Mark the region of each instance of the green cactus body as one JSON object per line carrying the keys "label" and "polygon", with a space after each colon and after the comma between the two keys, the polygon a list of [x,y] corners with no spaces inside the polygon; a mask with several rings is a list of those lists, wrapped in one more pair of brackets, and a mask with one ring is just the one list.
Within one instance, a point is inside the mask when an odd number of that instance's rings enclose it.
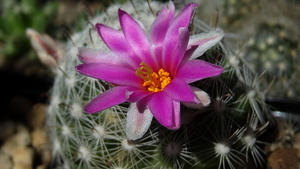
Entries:
{"label": "green cactus body", "polygon": [[[257,28],[258,32],[255,37],[250,38],[245,55],[246,56],[250,56],[246,58],[253,70],[254,70],[262,74],[265,70],[265,74],[262,79],[264,87],[267,87],[269,82],[274,81],[274,83],[268,93],[269,96],[280,97],[297,98],[299,91],[298,85],[295,85],[299,82],[294,78],[299,72],[299,60],[297,56],[299,52],[297,39],[288,34],[289,30],[286,27],[280,24],[272,24],[262,23]],[[282,89],[280,90],[274,90],[276,89]]]}
{"label": "green cactus body", "polygon": [[[282,0],[274,1],[240,0],[242,1],[234,0],[217,1],[202,0],[200,5],[197,11],[197,15],[202,18],[205,16],[209,16],[205,21],[210,23],[210,25],[214,25],[216,20],[219,21],[216,26],[220,26],[230,34],[234,39],[238,39],[238,41],[244,41],[239,45],[244,49],[240,52],[239,57],[244,58],[246,64],[249,64],[250,69],[254,72],[261,74],[261,88],[269,88],[266,94],[269,97],[299,99],[299,80],[295,77],[299,77],[299,49],[300,43],[299,24],[298,24],[300,8],[299,3],[293,0],[289,1]],[[217,16],[216,8],[219,11]]]}

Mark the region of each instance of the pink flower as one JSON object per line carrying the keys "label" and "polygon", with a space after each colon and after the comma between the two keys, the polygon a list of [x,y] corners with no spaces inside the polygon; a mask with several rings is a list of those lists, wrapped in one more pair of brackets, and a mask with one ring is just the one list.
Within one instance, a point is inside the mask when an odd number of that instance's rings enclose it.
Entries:
{"label": "pink flower", "polygon": [[196,3],[189,3],[176,17],[174,5],[171,1],[167,10],[166,6],[162,8],[147,34],[140,24],[136,21],[127,13],[119,9],[118,14],[121,27],[121,31],[116,30],[103,24],[96,24],[96,28],[100,36],[111,52],[83,48],[79,48],[79,58],[85,64],[77,65],[76,70],[81,74],[112,83],[115,86],[98,96],[85,106],[86,113],[95,113],[126,101],[130,103],[127,115],[126,133],[129,140],[134,140],[142,137],[148,129],[151,123],[153,116],[162,125],[169,129],[174,130],[178,129],[181,125],[180,118],[180,103],[191,103],[201,105],[201,100],[194,91],[198,90],[188,84],[208,77],[217,76],[223,72],[223,68],[195,58],[201,55],[208,49],[220,41],[224,35],[221,30],[213,31],[196,35],[190,37],[188,28]]}

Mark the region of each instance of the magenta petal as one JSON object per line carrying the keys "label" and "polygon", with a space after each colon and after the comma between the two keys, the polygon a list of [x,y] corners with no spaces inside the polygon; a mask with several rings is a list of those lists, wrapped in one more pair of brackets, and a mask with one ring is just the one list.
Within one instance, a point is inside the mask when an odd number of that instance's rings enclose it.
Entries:
{"label": "magenta petal", "polygon": [[197,103],[201,102],[196,98],[194,93],[191,89],[190,87],[185,81],[178,78],[175,78],[165,87],[163,91],[167,93],[167,95],[173,99],[173,100],[185,102],[192,102]]}
{"label": "magenta petal", "polygon": [[133,51],[137,54],[142,61],[147,63],[150,67],[154,66],[152,55],[150,49],[151,45],[147,35],[140,25],[127,13],[122,10],[120,8],[118,12],[120,24],[125,37],[128,43],[131,47]]}
{"label": "magenta petal", "polygon": [[181,125],[180,110],[180,102],[176,101],[173,101],[173,102],[174,118],[173,116],[174,120],[173,126],[170,126],[169,129],[174,130],[175,130],[179,129]]}
{"label": "magenta petal", "polygon": [[188,83],[190,83],[209,77],[216,76],[220,75],[223,71],[223,68],[221,67],[202,60],[190,60],[188,61],[178,69],[178,71],[176,75],[177,78],[180,78],[184,80]]}
{"label": "magenta petal", "polygon": [[[168,69],[167,70],[167,71],[172,72],[176,72],[177,68],[181,62],[186,51],[187,46],[189,39],[189,29],[187,28],[180,28],[179,30],[178,45],[173,54],[169,55],[163,58],[166,60],[162,61],[166,64],[165,65],[164,67]],[[171,61],[171,65],[169,65],[170,63]],[[169,66],[170,68],[169,70],[168,68]]]}
{"label": "magenta petal", "polygon": [[191,46],[190,48],[186,50],[182,60],[181,61],[180,65],[181,64],[182,65],[186,63],[186,61],[188,61],[190,59],[194,52],[197,48],[199,46]]}
{"label": "magenta petal", "polygon": [[140,112],[137,108],[136,103],[131,103],[128,109],[126,121],[126,135],[129,141],[130,140],[135,140],[140,138],[146,133],[150,126],[153,118],[153,116],[149,109],[147,109],[142,112]]}
{"label": "magenta petal", "polygon": [[139,65],[141,61],[139,57],[137,57],[137,56],[128,43],[124,36],[123,32],[114,29],[105,25],[99,23],[95,25],[98,32],[98,33],[109,49],[114,53],[129,63],[134,68],[139,67]]}
{"label": "magenta petal", "polygon": [[178,44],[178,40],[179,28],[181,27],[188,28],[189,23],[195,7],[197,7],[197,3],[188,3],[190,4],[186,5],[184,9],[174,18],[167,31],[164,43],[163,52],[163,58],[164,58],[173,53]]}
{"label": "magenta petal", "polygon": [[127,64],[117,56],[113,53],[109,51],[104,51],[88,48],[83,47],[79,47],[78,50],[78,56],[81,61],[85,63],[106,63],[123,66],[127,66]]}
{"label": "magenta petal", "polygon": [[119,53],[125,53],[131,50],[131,49],[126,40],[122,31],[119,31],[105,25],[97,23],[96,25],[95,25],[99,35],[111,51]]}
{"label": "magenta petal", "polygon": [[148,92],[142,88],[131,87],[127,88],[131,91],[133,91],[133,92],[130,96],[128,100],[128,102],[132,103],[135,102],[136,102],[151,94],[151,92]]}
{"label": "magenta petal", "polygon": [[[169,25],[173,19],[174,18],[175,8],[175,7],[172,1],[170,1],[169,4],[169,9],[168,9],[165,7],[164,7],[159,11],[158,15],[152,25],[150,29],[149,36],[151,43],[152,41],[154,51],[153,51],[155,56],[160,56],[162,53],[163,44]],[[156,60],[157,61],[162,62],[161,57],[157,57]],[[158,65],[161,66],[163,65]]]}
{"label": "magenta petal", "polygon": [[135,73],[132,69],[115,65],[104,63],[85,63],[87,64],[82,64],[77,66],[76,69],[78,72],[84,75],[109,82],[112,83],[121,85],[132,86],[140,87],[142,83],[142,79],[135,75]]}
{"label": "magenta petal", "polygon": [[150,35],[151,42],[156,45],[161,46],[163,42],[167,31],[170,23],[174,17],[175,7],[174,5],[170,0],[169,5],[169,9],[168,9],[164,7],[160,10],[156,18],[151,27],[149,35]]}
{"label": "magenta petal", "polygon": [[148,103],[149,97],[146,97],[136,102],[137,104],[136,103],[137,108],[140,112],[144,112],[147,108],[148,110]]}
{"label": "magenta petal", "polygon": [[164,92],[156,92],[156,93],[151,95],[149,99],[148,106],[148,107],[155,118],[159,123],[167,128],[172,128],[174,125],[174,111],[173,100]]}
{"label": "magenta petal", "polygon": [[122,86],[119,86],[115,87],[106,91],[95,98],[83,108],[88,113],[96,113],[103,110],[118,104],[122,103],[126,101],[128,97],[128,91],[127,87]]}

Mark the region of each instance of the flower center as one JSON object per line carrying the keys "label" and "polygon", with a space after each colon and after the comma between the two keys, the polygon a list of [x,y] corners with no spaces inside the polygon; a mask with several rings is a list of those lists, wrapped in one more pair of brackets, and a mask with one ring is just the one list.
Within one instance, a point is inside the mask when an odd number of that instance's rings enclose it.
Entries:
{"label": "flower center", "polygon": [[153,92],[157,92],[163,90],[171,81],[171,79],[170,74],[163,69],[161,67],[157,73],[152,71],[154,70],[148,65],[144,62],[141,62],[139,67],[136,72],[136,75],[144,80],[143,86],[147,87],[148,91]]}

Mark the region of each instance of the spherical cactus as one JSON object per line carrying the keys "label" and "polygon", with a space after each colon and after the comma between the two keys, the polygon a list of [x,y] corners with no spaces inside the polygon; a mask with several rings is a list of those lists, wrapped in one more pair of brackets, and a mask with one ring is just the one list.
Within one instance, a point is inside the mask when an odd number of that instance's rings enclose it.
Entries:
{"label": "spherical cactus", "polygon": [[[62,168],[105,168],[109,169],[136,168],[223,168],[228,167],[232,169],[252,161],[258,166],[263,166],[263,153],[260,148],[258,136],[266,127],[270,118],[269,111],[264,102],[264,93],[260,91],[258,75],[252,72],[241,57],[231,49],[225,39],[220,41],[224,35],[222,31],[211,28],[196,17],[192,17],[196,3],[188,4],[175,16],[173,3],[165,4],[140,0],[121,4],[113,4],[104,12],[90,19],[85,29],[71,36],[72,41],[65,43],[63,60],[59,64],[56,71],[55,83],[52,90],[51,99],[47,113],[47,124],[52,145],[52,152],[55,165]],[[151,51],[156,44],[155,52],[149,55],[144,47],[147,40],[142,38],[141,28],[150,34],[149,38],[154,45],[150,46]],[[130,58],[130,54],[121,52],[126,49],[128,44],[124,43],[123,31],[129,44],[134,44],[134,48],[129,50],[147,61],[136,62],[137,58]],[[155,55],[161,51],[159,47],[161,41],[158,32],[167,37],[164,41],[163,48],[174,49],[173,55]],[[131,79],[137,79],[139,85],[145,85],[137,90],[131,86],[135,82]],[[169,36],[161,26],[173,31]],[[112,74],[122,80],[111,80]],[[111,67],[120,70],[116,75]],[[105,71],[109,72],[111,76],[100,74]],[[123,91],[118,96],[112,91]],[[142,98],[147,98],[145,104],[141,104]],[[134,73],[125,75],[128,69]],[[109,53],[117,50],[121,53]],[[128,58],[120,59],[124,54]],[[113,106],[111,102],[120,103]],[[172,59],[176,56],[183,59]],[[124,84],[130,85],[124,89]],[[172,24],[165,23],[164,19]],[[177,64],[177,68],[172,67]],[[157,76],[161,77],[153,80]],[[171,18],[162,18],[166,16]]]}
{"label": "spherical cactus", "polygon": [[240,41],[240,45],[243,49],[239,56],[242,57],[246,60],[252,70],[261,75],[261,87],[266,88],[270,88],[267,92],[267,96],[274,97],[299,99],[299,80],[296,78],[299,74],[299,55],[300,37],[298,19],[299,21],[300,5],[295,1],[291,1],[279,0],[275,2],[264,2],[255,0],[253,1],[246,0],[242,1],[231,0],[219,1],[212,1],[204,0],[200,6],[199,10],[196,11],[199,17],[204,16],[209,16],[207,20],[212,26],[214,19],[218,17],[218,25],[230,34],[231,34],[234,39]]}

